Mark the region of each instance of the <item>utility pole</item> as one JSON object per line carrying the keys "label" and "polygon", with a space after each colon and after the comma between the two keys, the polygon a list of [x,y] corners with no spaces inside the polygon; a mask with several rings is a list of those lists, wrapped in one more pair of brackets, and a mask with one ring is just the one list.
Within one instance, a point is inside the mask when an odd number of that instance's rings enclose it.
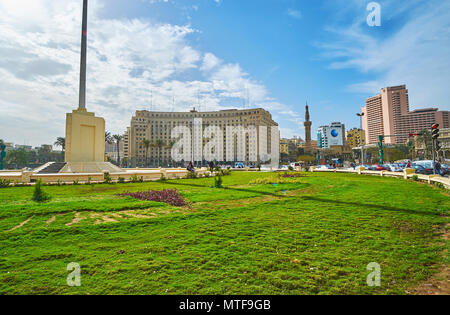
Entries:
{"label": "utility pole", "polygon": [[[364,143],[363,143],[361,135],[360,134],[360,138],[361,154],[361,165],[364,165]],[[364,113],[357,113],[357,117],[358,115],[360,118],[360,126],[361,132],[363,131],[362,124],[362,118],[364,115]]]}
{"label": "utility pole", "polygon": [[439,124],[434,124],[432,127],[432,142],[433,162],[433,174],[437,175],[436,174],[436,161],[438,157],[438,153],[441,148],[438,140],[440,135],[439,132],[440,132],[439,128]]}

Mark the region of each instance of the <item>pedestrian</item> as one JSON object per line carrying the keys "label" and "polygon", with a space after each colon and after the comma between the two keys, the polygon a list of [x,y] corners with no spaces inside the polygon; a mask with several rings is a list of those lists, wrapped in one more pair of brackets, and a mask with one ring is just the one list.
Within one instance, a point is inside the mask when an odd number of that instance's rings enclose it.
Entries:
{"label": "pedestrian", "polygon": [[214,170],[214,162],[212,161],[210,161],[209,164],[210,171],[213,172]]}
{"label": "pedestrian", "polygon": [[407,168],[411,168],[411,163],[409,160],[407,163]]}
{"label": "pedestrian", "polygon": [[195,173],[195,169],[192,162],[191,161],[188,165],[187,169],[190,173],[191,172]]}
{"label": "pedestrian", "polygon": [[436,161],[435,170],[436,168],[436,173],[439,175],[443,176],[442,171],[441,165],[439,161]]}

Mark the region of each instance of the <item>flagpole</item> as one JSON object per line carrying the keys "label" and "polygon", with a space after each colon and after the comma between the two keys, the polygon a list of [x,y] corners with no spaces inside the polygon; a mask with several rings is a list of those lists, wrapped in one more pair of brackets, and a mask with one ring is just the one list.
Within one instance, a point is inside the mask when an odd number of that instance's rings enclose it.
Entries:
{"label": "flagpole", "polygon": [[79,109],[84,110],[86,109],[86,68],[87,46],[87,18],[88,4],[88,0],[83,0],[83,10],[81,42],[81,49],[80,72],[80,77],[79,100]]}

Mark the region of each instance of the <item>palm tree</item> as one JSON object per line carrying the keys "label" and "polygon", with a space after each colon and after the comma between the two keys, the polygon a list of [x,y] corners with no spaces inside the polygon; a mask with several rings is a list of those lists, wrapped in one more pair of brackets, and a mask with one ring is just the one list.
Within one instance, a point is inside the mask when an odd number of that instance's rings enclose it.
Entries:
{"label": "palm tree", "polygon": [[145,161],[146,165],[144,166],[147,166],[148,158],[148,152],[151,145],[151,141],[147,139],[144,139],[142,142],[142,144],[145,148],[146,149],[145,152]]}
{"label": "palm tree", "polygon": [[172,148],[173,148],[176,143],[176,141],[172,140],[170,141],[169,141],[166,147],[169,151],[170,149],[170,158],[169,156],[171,166],[173,167],[174,165],[171,153]]}
{"label": "palm tree", "polygon": [[156,140],[152,146],[158,149],[157,154],[157,159],[158,163],[157,167],[160,167],[160,154],[161,150],[165,145],[164,141],[159,139],[160,140]]}
{"label": "palm tree", "polygon": [[109,144],[110,144],[114,143],[113,136],[112,138],[111,133],[106,131],[105,134],[105,142]]}
{"label": "palm tree", "polygon": [[54,144],[55,146],[59,146],[61,147],[63,152],[65,151],[65,138],[63,137],[58,137],[55,143]]}
{"label": "palm tree", "polygon": [[432,151],[432,143],[431,132],[428,130],[423,130],[419,136],[417,136],[417,142],[418,144],[422,144],[424,145],[425,155],[425,159],[427,158],[428,154],[428,153]]}
{"label": "palm tree", "polygon": [[119,135],[114,135],[112,136],[116,143],[117,147],[117,161],[119,168],[120,166],[120,142],[123,138],[123,136]]}

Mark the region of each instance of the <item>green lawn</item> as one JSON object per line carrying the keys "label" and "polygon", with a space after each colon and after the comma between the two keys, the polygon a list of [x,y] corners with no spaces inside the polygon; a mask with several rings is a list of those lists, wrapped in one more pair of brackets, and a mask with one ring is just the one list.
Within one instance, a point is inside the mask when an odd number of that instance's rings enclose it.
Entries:
{"label": "green lawn", "polygon": [[[42,187],[53,198],[49,203],[39,204],[30,201],[34,188],[0,188],[0,294],[401,294],[429,277],[448,261],[443,253],[448,244],[441,239],[439,233],[448,221],[450,202],[448,193],[430,186],[400,179],[328,173],[307,173],[304,177],[287,180],[277,185],[251,183],[260,177],[277,177],[269,173],[235,173],[224,178],[224,189],[213,188],[214,178],[149,183]],[[119,192],[148,190],[177,189],[189,203],[189,207],[178,208],[161,203],[118,197]],[[371,261],[381,264],[381,287],[368,287],[366,267]],[[66,265],[72,262],[81,264],[81,287],[68,287]]]}

